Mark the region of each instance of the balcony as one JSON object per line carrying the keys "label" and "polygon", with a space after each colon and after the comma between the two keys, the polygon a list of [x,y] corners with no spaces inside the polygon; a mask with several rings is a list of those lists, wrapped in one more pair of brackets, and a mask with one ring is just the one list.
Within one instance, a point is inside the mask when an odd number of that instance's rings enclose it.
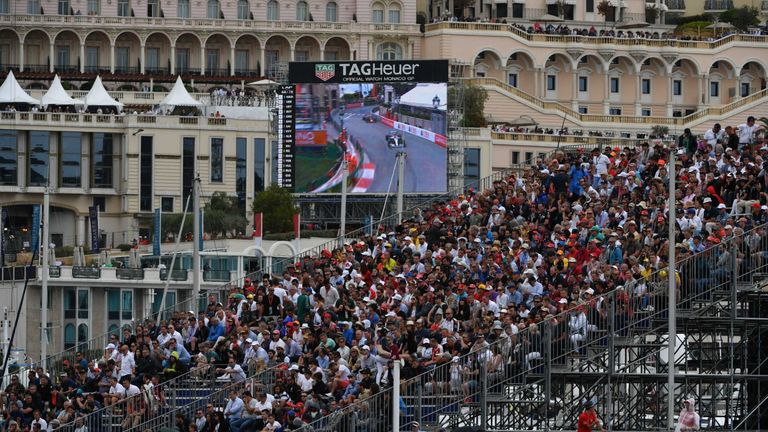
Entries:
{"label": "balcony", "polygon": [[[182,129],[192,125],[203,124],[210,128],[249,128],[253,126],[253,121],[223,118],[141,115],[130,114],[124,115],[92,114],[80,113],[76,114],[56,113],[6,112],[0,112],[0,125],[16,127],[27,126],[38,126],[72,128],[96,128],[103,132],[113,128],[115,132],[122,132],[131,125],[149,125],[160,128]],[[142,104],[149,104],[160,100],[164,97],[165,93],[143,93],[153,97],[136,99],[135,95],[141,92],[111,92],[112,96],[118,98],[122,101],[133,101],[125,103]],[[129,97],[121,97],[125,94],[132,95]]]}
{"label": "balcony", "polygon": [[232,277],[230,271],[220,271],[212,270],[203,272],[203,280],[210,282],[229,282]]}
{"label": "balcony", "polygon": [[[170,279],[173,281],[187,281],[188,275],[188,270],[172,270],[170,273]],[[169,273],[167,269],[163,269],[159,271],[159,277],[162,282],[168,280]]]}
{"label": "balcony", "polygon": [[188,31],[192,28],[196,31],[217,30],[259,32],[283,32],[312,34],[321,33],[336,35],[348,35],[358,33],[399,35],[408,34],[419,34],[419,24],[386,24],[343,22],[299,21],[272,21],[221,19],[197,19],[150,17],[128,17],[71,15],[1,15],[0,20],[0,27],[18,28],[20,26],[51,29],[90,30],[101,28],[112,31],[126,29],[134,30],[138,28],[172,31]]}
{"label": "balcony", "polygon": [[666,7],[667,5],[669,11],[672,12],[684,12],[686,8],[685,0],[666,0]]}
{"label": "balcony", "polygon": [[97,267],[79,266],[73,266],[71,270],[73,278],[84,279],[99,279],[101,276],[101,269]]}
{"label": "balcony", "polygon": [[230,69],[228,68],[206,68],[205,73],[205,75],[218,77],[229,76],[230,76]]}
{"label": "balcony", "polygon": [[24,281],[28,275],[32,279],[36,278],[37,274],[37,268],[34,266],[15,266],[13,267],[2,267],[2,271],[0,273],[0,280],[5,281]]}
{"label": "balcony", "polygon": [[723,11],[734,8],[733,0],[705,0],[704,9],[710,12],[719,11]]}

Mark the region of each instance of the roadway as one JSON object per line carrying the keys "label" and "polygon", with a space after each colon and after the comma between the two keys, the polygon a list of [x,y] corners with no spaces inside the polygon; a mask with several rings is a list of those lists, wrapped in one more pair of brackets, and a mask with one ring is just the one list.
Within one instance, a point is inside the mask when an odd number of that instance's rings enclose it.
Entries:
{"label": "roadway", "polygon": [[[405,179],[404,193],[426,193],[445,192],[447,188],[447,149],[423,138],[402,131],[406,147],[389,148],[385,139],[387,132],[392,129],[378,121],[374,123],[366,123],[363,119],[363,115],[371,112],[371,106],[362,108],[348,109],[344,115],[344,127],[352,137],[358,140],[362,149],[366,156],[366,162],[375,164],[375,176],[366,193],[387,193],[396,163],[396,155],[399,150],[407,153],[404,173]],[[397,192],[397,171],[389,192]]]}

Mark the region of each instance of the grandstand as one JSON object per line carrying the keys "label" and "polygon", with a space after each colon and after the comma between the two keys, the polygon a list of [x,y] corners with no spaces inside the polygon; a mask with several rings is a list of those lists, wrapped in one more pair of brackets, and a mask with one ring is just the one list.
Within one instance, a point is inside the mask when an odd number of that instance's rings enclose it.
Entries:
{"label": "grandstand", "polygon": [[[766,328],[763,322],[768,251],[765,232],[768,215],[764,193],[752,180],[766,175],[761,165],[768,149],[759,145],[717,155],[713,164],[703,152],[680,162],[677,183],[691,185],[691,194],[680,196],[676,238],[667,240],[665,168],[670,143],[654,142],[634,147],[567,147],[486,178],[477,184],[406,211],[401,225],[387,218],[372,237],[356,230],[335,241],[288,261],[274,260],[270,278],[258,273],[199,298],[172,307],[160,317],[181,331],[167,334],[152,325],[157,316],[146,317],[115,341],[146,348],[163,363],[188,351],[189,372],[155,364],[145,376],[158,378],[154,386],[107,407],[97,389],[105,368],[124,367],[123,357],[104,350],[114,338],[109,334],[48,358],[48,370],[30,370],[22,388],[5,383],[7,418],[29,425],[39,420],[14,406],[15,397],[28,393],[30,385],[49,392],[42,376],[46,374],[76,401],[79,392],[89,402],[71,412],[44,396],[20,407],[40,407],[63,430],[76,430],[80,421],[92,430],[158,430],[201,420],[199,430],[211,430],[221,422],[233,423],[244,413],[232,411],[245,390],[258,397],[252,406],[267,409],[285,430],[344,431],[392,431],[392,405],[400,408],[399,424],[407,431],[414,421],[424,430],[475,428],[487,431],[574,429],[584,400],[596,400],[600,419],[613,430],[666,430],[667,370],[671,358],[678,372],[674,400],[694,399],[703,429],[759,430],[766,399]],[[667,353],[668,298],[666,240],[677,245],[678,351]],[[402,356],[400,400],[392,400],[392,358],[398,350]],[[235,370],[223,371],[230,356],[243,369],[242,380]],[[185,350],[156,345],[178,338]],[[256,425],[264,426],[264,411],[250,413]],[[138,367],[131,376],[138,388]]]}

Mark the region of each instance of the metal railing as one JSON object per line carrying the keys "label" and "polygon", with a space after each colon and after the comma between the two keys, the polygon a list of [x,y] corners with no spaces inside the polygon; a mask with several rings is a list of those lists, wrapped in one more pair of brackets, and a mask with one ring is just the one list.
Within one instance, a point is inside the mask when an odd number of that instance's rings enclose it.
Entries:
{"label": "metal railing", "polygon": [[[581,300],[576,313],[568,309],[487,346],[474,346],[470,353],[457,358],[442,357],[434,367],[400,383],[400,401],[393,402],[391,388],[358,400],[306,426],[306,430],[320,432],[342,430],[351,418],[368,432],[387,432],[392,430],[391,403],[399,403],[401,431],[413,420],[431,429],[471,426],[488,431],[511,430],[574,430],[583,399],[599,397],[598,415],[623,431],[631,410],[622,400],[605,400],[603,395],[611,385],[610,376],[620,380],[622,373],[649,374],[648,355],[636,358],[613,354],[615,340],[631,338],[639,342],[649,335],[664,335],[668,314],[668,271],[664,268],[588,301]],[[677,307],[683,317],[709,313],[713,310],[729,316],[738,284],[748,286],[768,278],[768,251],[746,247],[748,239],[768,226],[763,225],[677,262],[679,301]],[[575,395],[563,388],[552,387],[551,374],[564,371],[575,373],[588,372],[603,374],[588,390]],[[656,412],[641,429],[666,429],[666,412]],[[663,372],[666,367],[662,359],[665,348],[660,345],[653,353],[657,360],[656,373]],[[684,346],[679,344],[673,356],[676,367],[682,367],[685,360]],[[584,325],[571,326],[571,313],[578,317],[582,312],[585,318]],[[738,253],[737,260],[721,259],[725,253]],[[504,406],[504,414],[493,411],[495,401]],[[701,401],[711,389],[702,388],[697,396]],[[681,405],[684,394],[678,390],[676,397]],[[739,421],[737,414],[733,411],[731,421]]]}
{"label": "metal railing", "polygon": [[266,369],[250,368],[249,373],[244,383],[231,383],[227,381],[214,381],[220,388],[207,394],[203,397],[189,398],[185,400],[179,400],[174,404],[168,404],[169,409],[146,418],[130,427],[125,428],[123,432],[141,432],[151,430],[160,430],[165,427],[173,427],[176,415],[181,414],[188,418],[196,410],[200,409],[206,412],[206,405],[212,405],[219,411],[223,410],[227,402],[229,395],[232,390],[242,391],[247,389],[255,396],[256,391],[271,391],[272,386],[277,382],[282,379],[283,375],[288,373],[285,365],[277,365]]}

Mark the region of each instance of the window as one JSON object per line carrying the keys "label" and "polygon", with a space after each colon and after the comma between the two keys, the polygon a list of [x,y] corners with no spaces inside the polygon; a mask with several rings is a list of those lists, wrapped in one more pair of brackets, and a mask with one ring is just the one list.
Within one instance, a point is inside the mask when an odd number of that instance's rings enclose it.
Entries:
{"label": "window", "polygon": [[525,4],[516,2],[512,4],[512,18],[523,18],[524,14],[524,5]]}
{"label": "window", "polygon": [[133,317],[133,294],[132,290],[107,290],[107,321],[114,321],[127,320],[130,321]]}
{"label": "window", "polygon": [[464,183],[465,187],[476,185],[480,178],[480,148],[464,148]]}
{"label": "window", "polygon": [[0,130],[0,185],[16,186],[18,179],[18,156],[17,131],[13,130]]}
{"label": "window", "polygon": [[546,80],[546,87],[547,91],[555,91],[556,89],[556,79],[557,79],[556,75],[547,75]]}
{"label": "window", "polygon": [[719,85],[720,83],[716,81],[712,81],[714,82],[710,82],[710,96],[713,97],[719,97]]}
{"label": "window", "polygon": [[618,77],[611,77],[610,80],[610,93],[619,93],[620,89],[620,81]]}
{"label": "window", "polygon": [[29,131],[29,173],[28,186],[47,186],[48,182],[49,166],[49,132],[43,131]]}
{"label": "window", "polygon": [[588,90],[588,77],[586,76],[579,76],[578,79],[578,84],[579,92],[587,92]]}
{"label": "window", "polygon": [[651,80],[647,78],[643,78],[641,81],[641,94],[645,95],[649,95],[651,92]]}
{"label": "window", "polygon": [[62,67],[65,69],[70,65],[69,46],[56,46],[56,66]]}
{"label": "window", "polygon": [[336,22],[338,18],[337,17],[337,13],[338,7],[336,2],[329,2],[326,6],[326,21],[331,22]]}
{"label": "window", "polygon": [[115,50],[115,66],[117,71],[122,71],[127,72],[130,65],[130,47],[116,47]]}
{"label": "window", "polygon": [[219,60],[219,49],[206,49],[206,70],[210,73],[216,72],[219,68],[220,63]]}
{"label": "window", "polygon": [[372,11],[372,22],[375,23],[383,23],[384,21],[384,8],[382,4],[377,2],[373,4]]}
{"label": "window", "polygon": [[508,84],[512,87],[518,88],[518,74],[516,73],[508,73]]}
{"label": "window", "polygon": [[402,48],[397,44],[393,42],[387,42],[379,45],[377,51],[377,60],[402,60]]}
{"label": "window", "polygon": [[99,15],[100,13],[100,0],[88,0],[87,3],[87,11],[89,15]]}
{"label": "window", "polygon": [[308,5],[306,1],[300,0],[296,5],[296,21],[309,21],[309,10]]}
{"label": "window", "polygon": [[207,5],[207,18],[212,19],[219,19],[220,17],[220,8],[218,0],[208,0]]}
{"label": "window", "polygon": [[113,134],[109,133],[95,133],[92,135],[91,154],[91,159],[92,165],[91,170],[91,183],[94,188],[113,188]]}
{"label": "window", "polygon": [[182,143],[182,206],[184,206],[187,200],[187,197],[191,194],[195,175],[195,137],[184,137]]}
{"label": "window", "polygon": [[152,203],[153,199],[152,194],[153,190],[152,186],[153,180],[153,136],[141,136],[140,147],[140,198],[140,211],[152,211]]}
{"label": "window", "polygon": [[249,54],[248,50],[244,49],[238,49],[235,53],[235,70],[238,74],[247,72],[249,69]]}
{"label": "window", "polygon": [[588,107],[586,106],[579,106],[578,109],[579,114],[588,114]]}
{"label": "window", "polygon": [[238,19],[243,20],[249,19],[250,17],[250,12],[248,0],[238,0],[237,15]]}
{"label": "window", "polygon": [[149,73],[157,72],[159,68],[159,56],[160,58],[159,48],[150,47],[146,47],[145,58],[146,63],[145,68]]}
{"label": "window", "polygon": [[89,333],[87,324],[82,323],[78,325],[77,336],[77,340],[78,344],[82,344],[87,342],[89,338]]}
{"label": "window", "polygon": [[86,289],[77,290],[77,318],[82,319],[89,319],[89,291]]}
{"label": "window", "polygon": [[740,95],[741,97],[745,97],[749,96],[750,92],[750,83],[746,82],[742,82],[740,85]]}
{"label": "window", "polygon": [[98,71],[99,63],[99,46],[88,46],[86,48],[85,71]]}
{"label": "window", "polygon": [[160,13],[159,12],[159,0],[147,0],[147,16],[150,17],[159,17]]}
{"label": "window", "polygon": [[622,109],[620,108],[611,107],[613,108],[609,108],[609,115],[622,115]]}
{"label": "window", "polygon": [[296,50],[294,53],[294,61],[301,62],[305,62],[309,60],[309,52],[306,50]]}
{"label": "window", "polygon": [[585,8],[586,12],[594,12],[595,8],[594,0],[586,0]]}
{"label": "window", "polygon": [[176,73],[183,73],[189,71],[190,48],[182,48],[176,47]]}
{"label": "window", "polygon": [[254,138],[254,159],[253,163],[254,167],[254,194],[263,191],[265,187],[265,138]]}
{"label": "window", "polygon": [[41,11],[40,0],[28,0],[27,3],[27,14],[33,15],[37,15],[41,14]]}
{"label": "window", "polygon": [[71,324],[67,324],[64,328],[64,346],[65,350],[68,350],[74,348],[76,341],[76,334],[75,325]]}
{"label": "window", "polygon": [[524,159],[523,163],[529,164],[533,162],[533,152],[525,152],[525,161]]}
{"label": "window", "polygon": [[92,202],[94,207],[97,207],[98,211],[101,212],[105,212],[106,210],[106,197],[104,196],[93,196]]}
{"label": "window", "polygon": [[131,11],[130,4],[129,0],[117,0],[117,12],[118,16],[125,17],[131,16]]}
{"label": "window", "polygon": [[400,17],[401,13],[400,6],[396,4],[392,4],[389,10],[388,22],[394,24],[399,24],[400,22]]}
{"label": "window", "polygon": [[190,9],[189,0],[178,0],[177,7],[177,16],[180,18],[189,18],[190,16]]}
{"label": "window", "polygon": [[673,80],[672,84],[673,88],[673,95],[676,96],[681,96],[682,94],[682,80],[681,80],[675,79],[677,80]]}
{"label": "window", "polygon": [[267,20],[272,21],[276,21],[280,19],[279,7],[279,3],[275,0],[270,0],[267,5]]}
{"label": "window", "polygon": [[60,186],[65,187],[81,187],[81,145],[82,141],[80,132],[61,132],[60,139],[61,156],[60,167]]}
{"label": "window", "polygon": [[235,167],[236,181],[236,192],[238,200],[238,204],[241,212],[245,211],[246,198],[247,158],[247,138],[241,137],[236,137],[236,163]]}
{"label": "window", "polygon": [[511,163],[514,164],[518,164],[520,161],[520,152],[518,151],[512,151],[511,154]]}
{"label": "window", "polygon": [[223,138],[211,138],[211,152],[210,157],[211,169],[211,182],[223,182]]}
{"label": "window", "polygon": [[172,213],[174,210],[174,198],[172,197],[162,197],[161,200],[161,211],[164,213]]}
{"label": "window", "polygon": [[325,54],[325,58],[324,56],[325,61],[335,61],[339,60],[338,56],[338,52],[334,51],[326,51]]}
{"label": "window", "polygon": [[641,116],[645,117],[649,117],[653,114],[652,113],[650,108],[642,108],[641,111]]}
{"label": "window", "polygon": [[0,14],[8,14],[10,13],[10,9],[9,0],[0,0]]}
{"label": "window", "polygon": [[58,14],[61,15],[69,15],[70,10],[69,1],[67,0],[58,0]]}
{"label": "window", "polygon": [[[169,310],[171,306],[176,305],[176,292],[169,289],[166,295],[164,305],[164,310]],[[160,310],[160,306],[162,301],[163,290],[155,290],[155,295],[152,307],[153,314],[157,314]]]}

